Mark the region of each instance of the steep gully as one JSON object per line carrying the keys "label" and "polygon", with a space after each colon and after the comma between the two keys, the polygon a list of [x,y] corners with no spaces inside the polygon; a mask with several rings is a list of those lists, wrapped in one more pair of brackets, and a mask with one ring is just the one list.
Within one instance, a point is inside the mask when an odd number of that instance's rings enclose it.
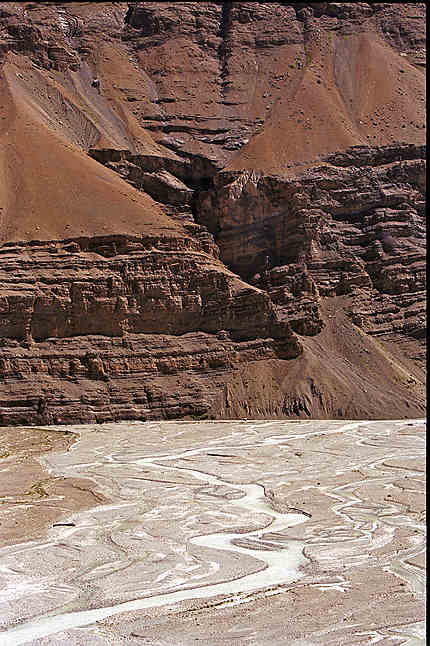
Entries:
{"label": "steep gully", "polygon": [[191,235],[197,235],[207,252],[218,256],[227,267],[247,282],[268,292],[280,319],[288,321],[294,332],[304,335],[316,335],[324,326],[319,305],[321,297],[348,294],[355,296],[350,314],[354,323],[368,332],[389,340],[409,338],[424,339],[425,231],[424,226],[425,146],[394,145],[378,148],[358,146],[322,159],[319,167],[314,160],[311,168],[292,178],[269,176],[253,171],[222,171],[207,159],[189,154],[183,164],[174,160],[132,154],[127,151],[89,150],[89,154],[118,173],[135,187],[149,193],[173,217],[187,223]]}
{"label": "steep gully", "polygon": [[[68,526],[51,529],[48,539],[5,548],[0,551],[5,626],[11,626],[1,634],[2,645],[15,646],[60,632],[66,639],[69,631],[123,613],[172,605],[185,601],[218,597],[208,608],[247,603],[303,586],[350,593],[357,584],[354,571],[370,581],[378,569],[403,580],[420,607],[424,592],[424,573],[414,562],[425,550],[423,519],[411,497],[406,504],[395,492],[405,487],[412,492],[421,488],[424,420],[398,422],[360,422],[347,424],[324,422],[286,424],[281,422],[193,424],[125,424],[78,428],[81,438],[67,454],[52,454],[43,460],[56,475],[90,477],[114,503],[75,515]],[[365,621],[343,629],[354,635],[373,635],[376,642],[393,635],[410,635],[409,646],[423,644],[423,623],[403,619],[398,625],[387,609],[383,627],[371,628],[378,620],[367,614]],[[291,500],[295,500],[301,483],[313,513],[291,507]],[[314,512],[312,498],[320,494],[329,508]],[[359,588],[363,606],[370,591],[362,581]],[[148,455],[160,441],[171,448]],[[286,475],[291,493],[284,492]],[[397,534],[404,536],[400,549]],[[285,458],[291,464],[285,473]],[[90,632],[85,643],[92,644]],[[253,474],[251,484],[244,483]]]}

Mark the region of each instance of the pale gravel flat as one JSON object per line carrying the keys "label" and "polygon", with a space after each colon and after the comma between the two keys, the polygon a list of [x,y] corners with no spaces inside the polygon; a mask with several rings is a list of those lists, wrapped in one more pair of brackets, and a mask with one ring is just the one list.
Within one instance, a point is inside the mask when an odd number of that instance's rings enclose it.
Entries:
{"label": "pale gravel flat", "polygon": [[0,641],[3,646],[70,644],[146,644],[166,646],[241,644],[270,645],[405,644],[412,646],[424,643],[424,573],[422,556],[425,550],[424,483],[425,420],[367,422],[316,421],[302,422],[165,422],[109,424],[66,428],[80,433],[80,440],[67,452],[50,453],[40,458],[52,475],[91,479],[96,492],[112,502],[72,516],[75,527],[53,527],[44,540],[5,547],[0,551],[1,602],[0,609],[4,629]]}

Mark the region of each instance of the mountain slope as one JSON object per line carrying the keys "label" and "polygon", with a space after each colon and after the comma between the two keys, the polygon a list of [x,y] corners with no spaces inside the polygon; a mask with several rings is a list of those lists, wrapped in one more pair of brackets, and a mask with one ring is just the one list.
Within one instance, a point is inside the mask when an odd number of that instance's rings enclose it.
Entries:
{"label": "mountain slope", "polygon": [[377,418],[422,416],[425,403],[425,5],[421,3],[251,3],[247,2],[31,3],[0,3],[0,258],[0,424],[20,424],[188,417],[322,417]]}

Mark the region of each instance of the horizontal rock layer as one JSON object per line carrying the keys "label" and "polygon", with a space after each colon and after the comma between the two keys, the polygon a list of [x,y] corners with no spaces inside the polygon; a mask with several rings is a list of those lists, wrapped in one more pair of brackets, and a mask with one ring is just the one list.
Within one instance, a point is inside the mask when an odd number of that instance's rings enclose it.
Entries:
{"label": "horizontal rock layer", "polygon": [[197,330],[215,333],[223,328],[239,340],[265,336],[277,336],[296,347],[292,354],[298,353],[299,345],[287,324],[278,320],[272,302],[264,291],[244,283],[213,258],[204,253],[193,239],[147,238],[130,240],[124,236],[118,236],[33,245],[4,245],[1,250],[2,264],[0,272],[1,300],[1,333],[4,345],[10,340],[23,341],[28,344],[48,339],[97,334],[121,337],[128,333],[161,333],[178,335]]}
{"label": "horizontal rock layer", "polygon": [[[320,418],[386,418],[392,415],[394,400],[396,417],[423,416],[425,391],[419,371],[396,360],[387,361],[387,349],[357,330],[352,331],[350,322],[328,313],[327,326],[317,337],[302,338],[303,352],[293,359],[297,346],[269,338],[246,341],[232,341],[227,331],[222,330],[216,335],[199,332],[176,336],[168,335],[128,334],[125,338],[88,335],[42,341],[25,347],[19,343],[3,345],[0,354],[0,425],[63,424],[127,420],[186,419],[315,417]],[[381,390],[381,376],[385,386]],[[325,362],[320,361],[325,351]]]}
{"label": "horizontal rock layer", "polygon": [[0,3],[1,104],[0,319],[0,425],[184,417],[421,417],[424,403],[425,281],[425,146],[424,5],[420,3],[302,3],[196,2],[178,3],[141,2],[137,3]]}

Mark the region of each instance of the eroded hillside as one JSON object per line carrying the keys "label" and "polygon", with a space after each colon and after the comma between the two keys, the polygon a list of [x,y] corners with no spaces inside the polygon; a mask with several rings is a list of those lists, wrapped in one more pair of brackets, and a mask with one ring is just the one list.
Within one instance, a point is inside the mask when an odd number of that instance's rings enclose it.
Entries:
{"label": "eroded hillside", "polygon": [[425,7],[423,3],[259,3],[255,2],[5,3],[0,3],[1,105],[0,120],[0,424],[65,423],[127,419],[237,417],[391,418],[421,416],[424,409],[425,271]]}

